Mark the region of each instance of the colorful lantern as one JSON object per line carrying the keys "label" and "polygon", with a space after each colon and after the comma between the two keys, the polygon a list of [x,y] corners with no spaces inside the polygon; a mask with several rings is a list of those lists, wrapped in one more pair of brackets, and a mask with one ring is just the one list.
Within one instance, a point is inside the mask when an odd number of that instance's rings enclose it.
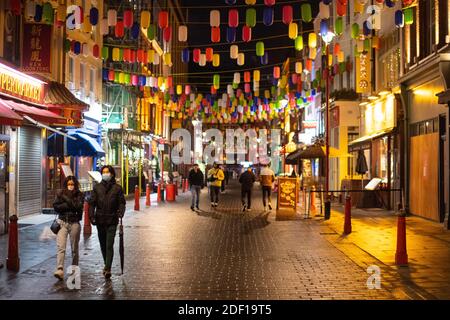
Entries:
{"label": "colorful lantern", "polygon": [[102,59],[107,60],[109,57],[109,48],[107,47],[102,47],[102,51],[101,49],[102,55]]}
{"label": "colorful lantern", "polygon": [[403,11],[401,10],[397,10],[395,13],[395,25],[398,27],[403,27],[404,25],[404,18]]}
{"label": "colorful lantern", "polygon": [[108,20],[105,18],[101,20],[100,21],[100,34],[103,36],[108,34],[109,32]]}
{"label": "colorful lantern", "polygon": [[193,52],[193,59],[194,63],[199,63],[200,59],[201,51],[200,49],[194,49]]}
{"label": "colorful lantern", "polygon": [[161,58],[159,54],[155,51],[153,57],[153,64],[155,65],[159,65],[160,63]]}
{"label": "colorful lantern", "polygon": [[333,51],[334,55],[338,55],[341,50],[340,44],[339,43],[335,43],[337,44],[334,44]]}
{"label": "colorful lantern", "polygon": [[139,37],[140,31],[140,27],[139,23],[135,22],[134,22],[132,27],[131,28],[131,36],[133,39],[137,39]]}
{"label": "colorful lantern", "polygon": [[297,23],[290,23],[289,26],[289,38],[293,40],[297,38],[298,34],[298,27]]}
{"label": "colorful lantern", "polygon": [[227,27],[227,41],[228,43],[232,43],[236,41],[236,36],[237,28]]}
{"label": "colorful lantern", "polygon": [[[112,51],[112,60],[115,62],[121,61],[119,60],[120,54],[120,49],[118,48],[113,48]],[[106,48],[107,50],[107,47],[103,47]]]}
{"label": "colorful lantern", "polygon": [[319,4],[319,17],[322,19],[329,19],[330,17],[330,6],[326,4],[322,1]]}
{"label": "colorful lantern", "polygon": [[237,45],[232,45],[230,48],[230,58],[233,59],[237,59],[238,57],[239,49]]}
{"label": "colorful lantern", "polygon": [[117,11],[113,9],[109,9],[111,10],[108,10],[107,15],[108,22],[108,26],[113,27],[116,25],[117,21]]}
{"label": "colorful lantern", "polygon": [[251,80],[251,76],[250,72],[246,71],[245,73],[244,71],[244,81],[245,83],[249,83]]}
{"label": "colorful lantern", "polygon": [[269,61],[268,51],[267,53],[266,51],[263,57],[261,57],[261,64],[263,65],[267,65]]}
{"label": "colorful lantern", "polygon": [[206,52],[206,58],[207,62],[212,62],[213,60],[213,56],[214,52],[213,48],[207,48],[205,54]]}
{"label": "colorful lantern", "polygon": [[181,42],[186,42],[188,38],[188,31],[187,26],[183,25],[180,25],[178,29],[178,40]]}
{"label": "colorful lantern", "polygon": [[260,80],[260,71],[258,70],[254,70],[253,73],[253,77],[254,81],[259,82]]}
{"label": "colorful lantern", "polygon": [[328,27],[328,22],[325,20],[321,20],[320,23],[320,32],[321,36],[325,36],[327,35],[329,30]]}
{"label": "colorful lantern", "polygon": [[238,73],[234,73],[233,82],[233,83],[238,84],[240,84],[240,73],[236,72]]}
{"label": "colorful lantern", "polygon": [[293,21],[293,7],[290,5],[284,5],[282,9],[282,20],[285,25],[288,25],[292,23]]}
{"label": "colorful lantern", "polygon": [[219,67],[220,65],[220,54],[214,54],[213,57],[213,66],[215,67]]}
{"label": "colorful lantern", "polygon": [[239,53],[238,55],[237,62],[239,66],[243,66],[245,63],[245,54],[243,53]]}
{"label": "colorful lantern", "polygon": [[229,9],[228,16],[228,23],[229,27],[234,28],[238,27],[239,23],[239,14],[238,10],[234,9],[230,10]]}
{"label": "colorful lantern", "polygon": [[220,27],[212,27],[211,30],[211,40],[213,43],[217,43],[220,42],[221,36]]}
{"label": "colorful lantern", "polygon": [[164,29],[168,27],[169,25],[169,15],[168,11],[165,11],[163,10],[159,12],[158,17],[158,25],[160,29]]}
{"label": "colorful lantern", "polygon": [[295,40],[295,48],[298,52],[299,51],[303,50],[304,45],[303,38],[300,34]]}
{"label": "colorful lantern", "polygon": [[269,26],[273,25],[274,19],[274,9],[271,7],[266,7],[264,8],[263,17],[263,23],[265,26]]}
{"label": "colorful lantern", "polygon": [[252,31],[251,27],[250,27],[246,25],[242,27],[242,40],[245,42],[250,42],[252,38]]}
{"label": "colorful lantern", "polygon": [[218,10],[211,10],[210,13],[210,26],[213,27],[220,27],[220,11]]}
{"label": "colorful lantern", "polygon": [[152,24],[148,27],[147,32],[147,36],[149,40],[155,40],[157,35],[157,28],[155,24]]}
{"label": "colorful lantern", "polygon": [[172,35],[172,28],[173,27],[170,26],[166,27],[163,31],[163,38],[166,43],[169,43],[171,41]]}
{"label": "colorful lantern", "polygon": [[339,0],[337,2],[337,15],[341,17],[346,15],[347,9],[347,4],[341,4],[343,3]]}
{"label": "colorful lantern", "polygon": [[414,20],[414,15],[413,8],[409,7],[404,10],[404,23],[405,25],[409,25],[413,24]]}
{"label": "colorful lantern", "polygon": [[309,33],[308,40],[308,46],[311,48],[316,48],[317,46],[317,37],[316,33],[312,32],[313,33]]}
{"label": "colorful lantern", "polygon": [[199,65],[203,67],[206,66],[206,54],[200,54]]}
{"label": "colorful lantern", "polygon": [[338,35],[342,35],[343,31],[343,19],[342,17],[338,17],[335,21],[335,30],[334,30],[337,36]]}
{"label": "colorful lantern", "polygon": [[124,25],[123,21],[119,20],[116,24],[115,27],[115,37],[120,38],[124,36]]}
{"label": "colorful lantern", "polygon": [[146,29],[149,27],[151,20],[151,16],[149,11],[147,10],[142,10],[140,14],[140,23],[143,28]]}
{"label": "colorful lantern", "polygon": [[302,62],[296,62],[295,67],[295,71],[297,74],[301,74],[303,71],[303,69]]}
{"label": "colorful lantern", "polygon": [[127,28],[131,28],[134,22],[133,15],[133,11],[131,10],[125,10],[123,14],[123,22],[125,27]]}
{"label": "colorful lantern", "polygon": [[190,52],[188,48],[186,48],[182,50],[182,62],[185,63],[189,63],[190,57]]}
{"label": "colorful lantern", "polygon": [[264,46],[264,42],[260,41],[258,43],[257,41],[256,48],[256,53],[258,57],[260,57],[264,56],[265,47]]}
{"label": "colorful lantern", "polygon": [[301,6],[301,17],[303,21],[308,23],[311,22],[312,18],[312,16],[311,5],[308,3],[303,3]]}
{"label": "colorful lantern", "polygon": [[351,37],[354,39],[358,38],[360,33],[359,23],[358,25],[358,23],[354,23],[352,24],[351,33]]}
{"label": "colorful lantern", "polygon": [[275,2],[277,1],[273,0],[264,0],[265,7],[266,6],[271,6],[275,5]]}
{"label": "colorful lantern", "polygon": [[345,58],[344,51],[340,51],[338,54],[338,62],[341,63],[345,61]]}
{"label": "colorful lantern", "polygon": [[246,10],[246,26],[252,28],[256,26],[256,9],[252,8],[250,8]]}
{"label": "colorful lantern", "polygon": [[[54,11],[52,6],[51,3],[47,2],[43,4],[42,10],[42,20],[44,23],[51,24],[54,22]],[[18,2],[19,9],[19,13],[16,15],[20,15],[20,1],[16,1],[17,2]],[[16,2],[15,1],[11,1],[14,2]]]}
{"label": "colorful lantern", "polygon": [[245,0],[245,3],[248,5],[255,5],[256,4],[256,0]]}
{"label": "colorful lantern", "polygon": [[220,75],[216,74],[217,75],[214,75],[213,79],[213,83],[214,87],[216,90],[220,88]]}

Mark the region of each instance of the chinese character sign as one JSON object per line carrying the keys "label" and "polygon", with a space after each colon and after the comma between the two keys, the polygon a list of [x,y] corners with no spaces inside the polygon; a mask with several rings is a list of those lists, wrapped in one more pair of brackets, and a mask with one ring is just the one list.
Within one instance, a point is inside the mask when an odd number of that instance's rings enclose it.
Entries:
{"label": "chinese character sign", "polygon": [[371,58],[369,53],[360,53],[356,58],[356,93],[371,93]]}
{"label": "chinese character sign", "polygon": [[25,24],[24,27],[23,48],[22,63],[22,68],[24,72],[47,73],[51,73],[51,48],[52,28],[50,25],[36,24]]}

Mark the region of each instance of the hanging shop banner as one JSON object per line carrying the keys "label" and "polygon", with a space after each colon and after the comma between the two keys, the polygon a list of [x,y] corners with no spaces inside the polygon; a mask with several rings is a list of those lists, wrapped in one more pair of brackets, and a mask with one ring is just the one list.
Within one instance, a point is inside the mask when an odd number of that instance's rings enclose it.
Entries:
{"label": "hanging shop banner", "polygon": [[277,209],[289,209],[296,210],[297,205],[298,201],[298,186],[297,179],[293,178],[279,177],[278,180],[278,204]]}
{"label": "hanging shop banner", "polygon": [[24,72],[43,73],[51,73],[51,49],[52,27],[53,26],[41,24],[24,24],[22,58],[22,69]]}
{"label": "hanging shop banner", "polygon": [[44,96],[44,83],[37,79],[20,72],[7,66],[0,63],[0,92],[8,95],[13,96],[22,100],[37,103],[42,103]]}
{"label": "hanging shop banner", "polygon": [[371,94],[371,57],[369,52],[367,53],[361,53],[356,56],[356,64],[355,62],[356,68],[356,93]]}

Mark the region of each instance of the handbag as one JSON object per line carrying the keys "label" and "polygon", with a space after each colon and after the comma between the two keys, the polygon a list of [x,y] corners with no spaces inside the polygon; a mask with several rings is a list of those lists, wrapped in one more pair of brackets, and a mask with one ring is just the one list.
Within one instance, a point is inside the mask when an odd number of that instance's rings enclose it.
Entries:
{"label": "handbag", "polygon": [[57,218],[56,216],[51,226],[50,227],[51,231],[56,235],[57,235],[59,231],[61,228],[61,227],[58,221],[57,222]]}

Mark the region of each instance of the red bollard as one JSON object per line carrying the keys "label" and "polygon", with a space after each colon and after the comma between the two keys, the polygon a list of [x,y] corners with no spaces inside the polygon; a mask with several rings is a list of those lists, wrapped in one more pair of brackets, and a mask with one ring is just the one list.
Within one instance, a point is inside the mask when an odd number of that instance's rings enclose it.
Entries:
{"label": "red bollard", "polygon": [[17,224],[18,219],[17,215],[12,215],[9,220],[10,220],[9,229],[8,255],[7,262],[7,269],[13,271],[19,271],[20,267],[20,263],[18,243],[18,222]]}
{"label": "red bollard", "polygon": [[406,218],[404,214],[402,214],[398,216],[397,230],[397,246],[395,258],[395,264],[398,265],[408,265],[408,258],[406,244]]}
{"label": "red bollard", "polygon": [[89,217],[89,204],[86,200],[84,203],[84,223],[83,234],[86,235],[91,235],[92,231],[92,229]]}
{"label": "red bollard", "polygon": [[189,183],[188,179],[185,179],[185,189],[187,193],[189,189]]}
{"label": "red bollard", "polygon": [[140,209],[140,195],[139,188],[136,184],[135,189],[135,204],[134,209],[135,211],[139,211]]}
{"label": "red bollard", "polygon": [[160,203],[162,199],[161,198],[161,184],[158,184],[157,191],[157,202]]}
{"label": "red bollard", "polygon": [[150,186],[151,185],[147,184],[146,189],[146,205],[147,207],[151,206],[150,193]]}
{"label": "red bollard", "polygon": [[345,211],[344,230],[344,234],[349,234],[352,232],[351,215],[351,197],[350,195],[346,195],[345,200]]}

